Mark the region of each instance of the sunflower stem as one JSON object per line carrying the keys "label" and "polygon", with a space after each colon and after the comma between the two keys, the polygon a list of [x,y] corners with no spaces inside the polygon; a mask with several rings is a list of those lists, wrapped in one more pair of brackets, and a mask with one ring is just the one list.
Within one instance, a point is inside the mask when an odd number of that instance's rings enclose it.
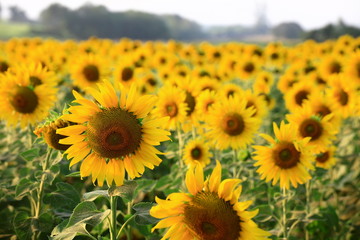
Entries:
{"label": "sunflower stem", "polygon": [[[44,187],[46,176],[45,171],[47,170],[50,157],[51,157],[52,152],[52,148],[48,147],[46,156],[43,162],[42,163],[42,172],[43,170],[41,177],[39,187],[37,191],[37,195],[35,203],[35,211],[34,218],[35,220],[39,219],[39,217],[41,213],[41,206],[43,194]],[[38,238],[40,233],[39,234],[38,229],[33,229],[33,239],[37,239]],[[35,201],[33,200],[32,200],[33,202]]]}
{"label": "sunflower stem", "polygon": [[[123,225],[121,227],[116,237],[117,240],[121,235],[121,234],[125,227],[136,215],[135,214],[133,215],[125,221]],[[131,233],[129,228],[129,231],[126,231],[127,239],[131,239]]]}
{"label": "sunflower stem", "polygon": [[286,240],[288,236],[287,235],[287,223],[286,208],[286,204],[287,196],[286,189],[284,186],[283,190],[283,194],[282,207],[282,219],[283,235],[283,239]]}
{"label": "sunflower stem", "polygon": [[177,133],[179,144],[179,149],[178,153],[180,165],[180,167],[182,170],[184,166],[182,158],[182,156],[183,142],[181,130],[181,126],[179,123],[177,126]]}
{"label": "sunflower stem", "polygon": [[117,220],[116,221],[117,214],[116,216],[117,204],[117,196],[110,196],[110,201],[111,215],[110,228],[111,226],[110,233],[110,239],[112,240],[116,240],[117,238],[116,239],[117,230],[116,226]]}
{"label": "sunflower stem", "polygon": [[[307,225],[309,221],[309,217],[311,209],[310,210],[311,198],[311,184],[310,179],[307,183],[306,181],[306,218],[305,216],[306,225]],[[308,240],[309,240],[309,233],[306,227],[305,228],[305,239]]]}

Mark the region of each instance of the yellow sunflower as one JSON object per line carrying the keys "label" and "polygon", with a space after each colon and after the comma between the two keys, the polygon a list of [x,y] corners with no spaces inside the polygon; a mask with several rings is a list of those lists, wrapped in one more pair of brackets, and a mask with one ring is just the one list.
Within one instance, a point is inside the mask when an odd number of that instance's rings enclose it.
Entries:
{"label": "yellow sunflower", "polygon": [[237,76],[242,80],[249,80],[253,78],[256,74],[259,71],[260,67],[259,61],[257,57],[251,57],[245,56],[238,62],[237,63],[236,68]]}
{"label": "yellow sunflower", "polygon": [[253,146],[256,151],[254,152],[255,156],[253,157],[256,162],[253,166],[260,166],[256,171],[261,175],[261,179],[266,179],[266,183],[272,180],[272,184],[275,185],[280,179],[280,187],[288,189],[290,188],[290,183],[296,188],[298,184],[302,184],[308,181],[311,177],[308,170],[314,170],[312,163],[315,157],[312,151],[312,147],[307,144],[310,138],[299,139],[297,135],[297,128],[292,124],[286,124],[282,121],[279,128],[274,122],[273,127],[275,135],[275,139],[270,136],[265,134],[261,134],[262,137],[267,140],[270,144],[269,146]]}
{"label": "yellow sunflower", "polygon": [[212,155],[209,151],[209,147],[205,140],[201,138],[197,138],[195,139],[189,140],[186,144],[184,148],[183,160],[187,165],[191,165],[196,164],[196,162],[200,163],[202,167],[204,167],[210,163],[210,159]]}
{"label": "yellow sunflower", "polygon": [[32,62],[21,64],[15,65],[11,70],[13,74],[18,75],[23,75],[28,78],[29,78],[31,86],[35,87],[42,84],[46,84],[55,87],[57,84],[57,78],[54,72],[49,70],[48,68],[44,66],[39,62],[35,62],[31,61]]}
{"label": "yellow sunflower", "polygon": [[29,125],[33,125],[43,120],[48,115],[56,100],[56,94],[57,90],[53,87],[46,84],[42,84],[34,87],[30,81],[29,77],[25,75],[16,75],[8,73],[2,76],[2,81],[0,85],[0,94],[1,110],[0,117],[6,120],[9,126],[16,126],[19,122],[22,129]]}
{"label": "yellow sunflower", "polygon": [[249,89],[245,90],[247,91],[243,91],[242,97],[245,98],[246,102],[247,102],[246,107],[247,108],[251,108],[252,106],[255,110],[254,114],[251,116],[256,117],[261,119],[267,114],[268,110],[266,100],[262,97],[260,97],[252,91]]}
{"label": "yellow sunflower", "polygon": [[345,66],[345,71],[344,69],[345,74],[355,82],[359,88],[360,84],[360,50],[357,50],[354,54],[349,57]]}
{"label": "yellow sunflower", "polygon": [[[145,167],[152,169],[160,164],[161,160],[156,154],[162,154],[153,145],[160,145],[160,142],[168,140],[169,132],[160,128],[167,123],[168,118],[151,119],[148,114],[153,107],[156,100],[156,97],[150,95],[138,96],[134,84],[127,93],[122,85],[115,85],[115,87],[109,82],[104,82],[98,85],[98,90],[92,87],[87,91],[94,97],[98,104],[84,98],[74,90],[73,93],[76,98],[74,102],[80,105],[71,106],[68,110],[71,114],[62,115],[62,119],[79,124],[64,128],[58,129],[56,133],[67,136],[59,141],[62,144],[68,144],[72,145],[65,152],[67,158],[71,160],[70,167],[81,161],[80,172],[81,177],[92,176],[92,182],[96,181],[99,186],[103,185],[104,179],[109,186],[114,182],[118,186],[123,184],[125,170],[131,179],[138,177],[145,171]],[[117,94],[117,90],[120,90],[120,98]]]}
{"label": "yellow sunflower", "polygon": [[250,211],[245,211],[252,203],[252,201],[238,202],[242,188],[239,184],[240,179],[228,179],[221,181],[221,166],[218,160],[216,166],[213,170],[211,175],[204,182],[204,177],[203,170],[200,165],[193,166],[187,172],[185,182],[189,193],[172,193],[164,200],[156,198],[157,205],[151,208],[150,213],[152,216],[162,220],[154,226],[152,230],[163,228],[169,228],[162,239],[182,239],[205,240],[245,240],[252,239],[254,240],[267,239],[271,234],[259,228],[252,219],[257,215],[258,210]]}
{"label": "yellow sunflower", "polygon": [[329,81],[330,88],[326,89],[326,94],[331,98],[335,99],[334,106],[336,110],[343,118],[345,118],[356,115],[356,110],[357,102],[359,101],[359,97],[358,93],[356,89],[356,84],[348,79],[345,74],[338,74],[340,75],[335,75],[330,78]]}
{"label": "yellow sunflower", "polygon": [[315,159],[316,161],[316,166],[319,167],[326,169],[328,169],[335,165],[337,161],[337,158],[335,157],[336,147],[333,145],[327,149],[317,154]]}
{"label": "yellow sunflower", "polygon": [[294,124],[297,128],[296,132],[299,138],[303,138],[310,137],[308,145],[313,146],[314,153],[318,153],[322,151],[332,144],[332,140],[334,140],[338,131],[338,126],[335,126],[333,122],[331,122],[332,114],[329,114],[323,117],[321,117],[314,115],[310,105],[306,105],[301,108],[297,109],[297,111],[291,114],[288,114],[286,117],[289,122]]}
{"label": "yellow sunflower", "polygon": [[109,72],[108,65],[105,58],[99,55],[89,54],[84,54],[80,55],[74,53],[70,60],[70,73],[75,85],[79,87],[84,89],[88,87],[94,86],[108,76]]}
{"label": "yellow sunflower", "polygon": [[213,104],[209,112],[209,115],[206,120],[208,132],[207,133],[208,138],[211,139],[217,148],[222,150],[230,147],[234,149],[244,148],[253,141],[253,136],[260,126],[261,120],[254,116],[255,110],[253,107],[247,108],[247,101],[237,96],[227,98],[223,98],[219,101]]}
{"label": "yellow sunflower", "polygon": [[122,59],[116,63],[114,67],[114,70],[112,74],[114,81],[117,82],[117,81],[127,87],[134,83],[136,80],[137,79],[136,74],[138,69],[135,67],[131,61],[126,61]]}
{"label": "yellow sunflower", "polygon": [[318,68],[321,74],[324,78],[327,78],[335,74],[339,74],[339,73],[343,72],[344,68],[343,58],[338,55],[327,55],[327,56],[323,58],[319,64],[319,66]]}
{"label": "yellow sunflower", "polygon": [[301,107],[305,101],[303,101],[307,99],[311,96],[312,92],[316,92],[319,91],[316,87],[312,82],[307,81],[307,80],[306,76],[305,79],[293,85],[293,87],[286,92],[285,91],[284,97],[286,108],[291,112],[296,112],[297,108]]}
{"label": "yellow sunflower", "polygon": [[217,95],[215,91],[206,90],[201,92],[197,99],[197,104],[195,108],[196,114],[199,120],[204,122],[209,113],[210,108],[217,100]]}
{"label": "yellow sunflower", "polygon": [[175,130],[178,124],[181,124],[185,122],[188,107],[186,103],[185,104],[186,95],[184,91],[176,87],[169,85],[165,85],[159,89],[158,94],[158,100],[155,108],[153,111],[154,116],[161,117],[165,117],[165,116],[169,117],[169,122],[165,123],[164,128],[170,130]]}

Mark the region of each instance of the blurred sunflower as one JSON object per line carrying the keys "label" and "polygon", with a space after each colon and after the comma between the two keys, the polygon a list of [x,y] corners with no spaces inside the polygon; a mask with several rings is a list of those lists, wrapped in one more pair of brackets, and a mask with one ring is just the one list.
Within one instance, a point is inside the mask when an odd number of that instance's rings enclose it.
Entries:
{"label": "blurred sunflower", "polygon": [[134,83],[137,79],[136,74],[137,70],[131,61],[126,61],[122,59],[116,63],[114,67],[114,70],[112,74],[113,78],[115,82],[119,82],[125,86],[127,87]]}
{"label": "blurred sunflower", "polygon": [[210,107],[218,100],[217,95],[215,91],[205,90],[206,91],[202,91],[198,97],[197,102],[198,102],[195,109],[197,116],[200,121],[205,121],[205,120],[209,113]]}
{"label": "blurred sunflower", "polygon": [[313,115],[312,108],[308,105],[306,105],[301,108],[297,109],[297,111],[293,113],[286,116],[287,120],[291,123],[297,128],[296,132],[299,138],[303,138],[310,137],[308,145],[313,147],[313,152],[318,153],[322,151],[332,144],[332,140],[334,140],[338,131],[338,126],[335,126],[333,122],[331,122],[332,114],[329,114],[323,117]]}
{"label": "blurred sunflower", "polygon": [[253,136],[260,126],[261,120],[258,118],[253,116],[256,110],[252,107],[250,108],[246,108],[247,102],[245,99],[236,96],[228,98],[223,98],[213,104],[209,112],[209,115],[206,120],[206,127],[209,131],[207,133],[208,138],[211,139],[217,148],[222,150],[230,147],[234,149],[244,148],[253,141]]}
{"label": "blurred sunflower", "polygon": [[16,76],[22,75],[25,77],[29,78],[30,85],[34,87],[38,86],[42,84],[46,84],[50,86],[55,87],[57,84],[57,78],[54,72],[49,70],[48,68],[44,66],[39,62],[34,62],[30,61],[32,62],[15,65],[11,70],[13,74],[18,75]]}
{"label": "blurred sunflower", "polygon": [[[102,81],[103,79],[109,75],[109,66],[105,58],[99,55],[89,54],[84,54],[80,55],[74,53],[70,60],[70,73],[75,85],[79,87],[83,90],[88,87],[94,86],[98,83]],[[75,58],[76,55],[76,60]]]}
{"label": "blurred sunflower", "polygon": [[337,161],[337,158],[335,157],[336,147],[333,145],[331,146],[325,150],[317,154],[315,159],[316,161],[316,166],[319,167],[326,169],[328,169],[335,165]]}
{"label": "blurred sunflower", "polygon": [[157,205],[151,208],[150,213],[153,217],[162,219],[152,230],[163,228],[169,228],[162,239],[183,239],[206,240],[236,240],[255,239],[253,240],[267,239],[271,234],[266,231],[260,229],[252,219],[257,215],[258,210],[250,211],[245,211],[252,203],[252,201],[238,202],[242,190],[239,179],[228,179],[221,181],[221,166],[218,160],[216,166],[213,170],[211,175],[204,181],[203,169],[198,165],[191,167],[187,172],[185,182],[189,193],[172,193],[164,200],[156,198]]}
{"label": "blurred sunflower", "polygon": [[249,80],[253,78],[259,70],[260,68],[260,63],[257,57],[249,57],[245,56],[239,61],[237,63],[235,71],[236,71],[238,77],[242,80]]}
{"label": "blurred sunflower", "polygon": [[15,75],[8,72],[2,76],[2,80],[0,86],[0,101],[2,105],[2,110],[0,114],[1,118],[6,120],[9,126],[15,126],[19,123],[22,129],[28,125],[32,125],[43,120],[48,115],[50,110],[55,103],[57,90],[53,87],[46,84],[42,84],[34,87],[31,82],[29,77],[25,75]]}
{"label": "blurred sunflower", "polygon": [[356,115],[356,107],[359,100],[359,96],[356,88],[356,84],[352,81],[348,81],[348,78],[343,74],[333,75],[329,80],[330,89],[329,87],[326,91],[326,94],[331,98],[335,99],[334,103],[334,107],[338,113],[344,118]]}
{"label": "blurred sunflower", "polygon": [[303,100],[306,100],[311,96],[312,92],[317,92],[316,85],[313,85],[313,83],[308,81],[308,80],[305,76],[304,79],[301,81],[293,85],[293,87],[286,92],[285,92],[284,96],[285,104],[287,108],[290,112],[296,112],[296,109],[302,106],[305,101]]}
{"label": "blurred sunflower", "polygon": [[356,83],[357,87],[360,87],[360,50],[358,50],[348,59],[346,64],[345,67],[344,73]]}
{"label": "blurred sunflower", "polygon": [[234,83],[225,83],[227,84],[223,84],[219,89],[219,96],[222,97],[229,98],[234,96],[239,95],[242,93],[243,93],[243,89],[238,85]]}
{"label": "blurred sunflower", "polygon": [[204,167],[210,163],[210,159],[212,155],[209,151],[209,146],[205,141],[205,140],[201,138],[197,138],[195,139],[189,140],[186,144],[184,148],[183,160],[186,164],[190,166],[191,165],[196,164],[196,162],[200,163],[201,166]]}
{"label": "blurred sunflower", "polygon": [[179,124],[183,124],[185,121],[188,107],[186,103],[185,104],[186,95],[184,91],[176,87],[169,85],[165,85],[159,89],[158,94],[158,99],[155,108],[152,113],[157,117],[169,117],[169,121],[164,124],[163,128],[170,130],[175,130]]}
{"label": "blurred sunflower", "polygon": [[[80,176],[85,177],[91,175],[94,184],[96,180],[99,186],[103,185],[104,179],[110,186],[114,181],[117,186],[123,185],[125,169],[130,179],[138,177],[145,171],[145,167],[152,169],[156,166],[160,164],[161,160],[156,154],[162,154],[153,145],[160,145],[160,142],[168,140],[169,132],[162,129],[162,126],[166,124],[168,118],[151,119],[148,114],[153,107],[157,97],[149,95],[137,96],[134,84],[127,93],[124,87],[120,85],[113,86],[110,82],[104,82],[98,85],[99,89],[91,88],[88,91],[100,105],[84,98],[74,90],[73,93],[76,98],[74,102],[80,105],[71,106],[68,110],[71,114],[62,115],[62,119],[79,124],[63,128],[57,130],[57,134],[69,136],[58,141],[62,144],[68,144],[72,145],[65,151],[67,158],[71,160],[70,167],[79,162],[82,161],[80,168]],[[117,94],[117,90],[120,90],[120,98]]]}
{"label": "blurred sunflower", "polygon": [[246,108],[251,108],[252,106],[255,110],[254,114],[251,116],[256,117],[261,119],[267,114],[268,110],[266,101],[264,98],[260,97],[249,89],[248,88],[247,90],[242,92],[244,93],[240,95],[247,101]]}
{"label": "blurred sunflower", "polygon": [[321,74],[325,79],[335,74],[339,74],[339,73],[343,72],[344,68],[343,59],[341,56],[337,55],[327,55],[327,56],[323,58],[319,64],[318,68]]}
{"label": "blurred sunflower", "polygon": [[297,135],[297,128],[292,124],[286,124],[282,121],[279,128],[274,122],[273,127],[275,135],[275,139],[270,136],[265,134],[260,135],[271,144],[268,146],[253,146],[256,151],[254,152],[255,156],[253,157],[256,162],[253,166],[260,166],[256,171],[261,175],[261,179],[266,179],[266,183],[272,180],[272,185],[275,185],[280,179],[280,188],[290,189],[290,183],[296,188],[298,184],[303,184],[312,178],[308,171],[314,169],[312,163],[315,157],[312,152],[312,148],[307,144],[310,138],[305,138],[299,139]]}

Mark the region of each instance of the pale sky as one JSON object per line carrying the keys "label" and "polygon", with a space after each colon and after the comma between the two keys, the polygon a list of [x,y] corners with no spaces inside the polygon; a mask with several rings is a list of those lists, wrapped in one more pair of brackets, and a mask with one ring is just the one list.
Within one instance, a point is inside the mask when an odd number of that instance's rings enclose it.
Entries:
{"label": "pale sky", "polygon": [[38,18],[40,12],[52,3],[57,2],[73,10],[83,5],[87,2],[97,5],[104,5],[111,11],[117,11],[136,10],[159,14],[177,14],[205,26],[224,25],[251,25],[255,23],[257,12],[261,9],[265,9],[266,15],[270,25],[273,26],[280,23],[294,21],[298,23],[306,30],[322,27],[329,23],[337,23],[340,18],[346,23],[360,27],[360,0],[87,0],[0,0],[0,3],[3,8],[3,16],[8,16],[7,7],[13,5],[17,5],[26,12],[28,17],[32,19]]}

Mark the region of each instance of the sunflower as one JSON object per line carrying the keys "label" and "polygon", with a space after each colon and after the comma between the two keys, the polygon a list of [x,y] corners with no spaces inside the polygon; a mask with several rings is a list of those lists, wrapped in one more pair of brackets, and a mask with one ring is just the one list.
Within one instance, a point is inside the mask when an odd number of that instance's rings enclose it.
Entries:
{"label": "sunflower", "polygon": [[359,96],[356,90],[356,85],[353,81],[348,81],[347,77],[343,74],[338,74],[340,75],[335,75],[330,78],[329,81],[330,88],[326,89],[326,94],[331,98],[335,99],[334,107],[338,113],[344,118],[356,115],[356,105],[359,100]]}
{"label": "sunflower", "polygon": [[280,77],[278,82],[277,83],[277,87],[283,94],[285,93],[292,88],[295,83],[299,82],[299,81],[298,77],[293,75],[294,74],[289,73],[285,73]]}
{"label": "sunflower", "polygon": [[11,70],[15,75],[20,76],[18,75],[23,75],[28,78],[31,86],[35,87],[42,84],[46,84],[55,87],[57,84],[57,78],[54,72],[49,70],[48,68],[44,66],[39,62],[34,62],[30,62],[25,64],[25,63],[14,66]]}
{"label": "sunflower", "polygon": [[243,89],[238,85],[234,83],[226,83],[221,86],[219,90],[219,96],[229,98],[236,95],[241,95],[239,94],[243,93]]}
{"label": "sunflower", "polygon": [[15,126],[20,123],[21,128],[25,128],[28,125],[33,125],[43,120],[48,115],[56,100],[56,94],[57,90],[53,87],[46,84],[42,84],[34,87],[31,82],[29,77],[25,75],[15,75],[8,72],[2,76],[2,81],[0,87],[0,101],[2,105],[2,110],[0,114],[1,118],[7,120],[8,125]]}
{"label": "sunflower", "polygon": [[311,96],[312,92],[317,92],[316,85],[315,85],[311,82],[307,81],[307,80],[306,76],[303,80],[293,85],[293,87],[286,92],[285,93],[284,97],[285,101],[285,104],[287,108],[290,112],[295,112],[297,108],[301,107],[304,103],[306,99],[307,99]]}
{"label": "sunflower", "polygon": [[222,240],[268,239],[269,233],[259,228],[252,219],[257,215],[258,210],[250,211],[245,211],[252,203],[252,201],[238,202],[242,188],[239,184],[240,179],[228,179],[221,181],[221,166],[218,161],[210,176],[204,181],[203,170],[199,164],[192,167],[187,171],[185,182],[189,193],[172,193],[164,200],[156,198],[157,205],[151,208],[150,213],[153,217],[160,218],[160,222],[155,225],[152,230],[163,228],[169,228],[162,239],[183,239],[206,240],[211,240],[224,239]]}
{"label": "sunflower", "polygon": [[247,108],[251,108],[252,106],[255,110],[254,114],[251,116],[256,117],[261,119],[267,114],[268,110],[267,107],[267,103],[265,99],[259,96],[249,89],[245,90],[247,91],[243,91],[242,97],[245,98],[246,102],[247,102],[246,107]]}
{"label": "sunflower", "polygon": [[113,73],[112,74],[113,78],[115,82],[117,81],[127,87],[129,86],[136,81],[137,77],[136,76],[137,70],[131,61],[124,61],[122,58],[120,61],[115,64]]}
{"label": "sunflower", "polygon": [[318,68],[321,74],[324,78],[327,78],[335,74],[339,74],[339,73],[343,72],[344,68],[343,58],[342,58],[338,55],[327,55],[326,57],[322,59],[323,60],[319,63],[319,67]]}
{"label": "sunflower", "polygon": [[359,88],[360,84],[360,50],[358,50],[347,60],[347,64],[345,65],[345,69],[344,71],[346,75],[352,79],[356,83]]}
{"label": "sunflower", "polygon": [[[72,145],[65,152],[67,158],[71,160],[70,167],[79,162],[82,161],[80,168],[80,176],[85,177],[91,175],[94,184],[96,180],[99,186],[103,185],[105,179],[110,186],[114,181],[117,186],[123,185],[125,169],[130,179],[138,177],[143,173],[146,167],[151,169],[160,164],[161,160],[156,154],[162,154],[153,146],[167,140],[170,133],[160,128],[167,122],[168,118],[151,119],[148,114],[153,107],[157,97],[149,95],[141,96],[136,96],[136,89],[133,84],[128,93],[125,92],[125,88],[121,85],[115,85],[115,87],[109,82],[104,82],[98,85],[98,90],[92,87],[87,91],[94,97],[98,104],[84,98],[74,90],[73,93],[75,98],[74,102],[80,105],[71,106],[68,110],[71,114],[62,115],[62,119],[79,124],[63,128],[57,130],[57,134],[69,136],[58,141],[62,144],[68,144]],[[119,98],[117,94],[118,88],[121,92]]]}
{"label": "sunflower", "polygon": [[57,119],[54,121],[49,122],[37,127],[34,131],[35,134],[39,137],[43,137],[43,138],[48,146],[54,149],[59,150],[65,150],[67,149],[71,146],[66,144],[67,145],[61,144],[59,142],[59,140],[65,138],[66,136],[59,134],[56,133],[56,130],[62,128],[66,127],[71,125],[71,123],[67,121],[65,121],[61,119]]}
{"label": "sunflower", "polygon": [[237,63],[236,67],[236,71],[238,76],[241,80],[249,80],[253,78],[257,73],[259,71],[260,67],[259,61],[257,57],[244,57]]}
{"label": "sunflower", "polygon": [[186,95],[184,91],[176,87],[169,85],[165,85],[159,89],[158,94],[158,100],[155,108],[153,111],[154,116],[161,117],[165,117],[165,116],[169,117],[169,120],[164,126],[165,129],[172,130],[176,129],[177,125],[185,122],[188,107],[186,103],[185,104]]}
{"label": "sunflower", "polygon": [[321,91],[313,91],[311,95],[306,101],[305,100],[304,106],[309,105],[311,109],[312,113],[312,115],[316,115],[319,117],[324,117],[330,114],[331,114],[331,118],[328,120],[334,124],[334,126],[339,126],[341,122],[341,118],[340,114],[336,111],[336,100],[328,95]]}
{"label": "sunflower", "polygon": [[[84,89],[91,86],[95,86],[95,85],[103,80],[103,78],[107,77],[109,73],[108,69],[108,65],[105,58],[99,55],[89,54],[83,54],[79,56],[78,54],[74,54],[70,60],[70,71],[71,77],[74,81],[74,85]],[[76,55],[76,60],[75,58]]]}
{"label": "sunflower", "polygon": [[336,147],[333,145],[332,145],[325,150],[317,154],[315,159],[316,161],[316,166],[319,167],[326,169],[328,169],[335,165],[337,161],[337,158],[335,157]]}
{"label": "sunflower", "polygon": [[205,121],[206,117],[207,116],[208,116],[210,108],[217,100],[217,95],[215,91],[206,90],[201,92],[197,99],[197,103],[198,102],[195,108],[196,113],[199,120],[201,121]]}
{"label": "sunflower", "polygon": [[329,114],[323,117],[313,115],[313,111],[309,105],[306,105],[301,108],[297,109],[297,111],[291,114],[288,114],[286,117],[289,122],[294,124],[297,128],[296,132],[299,138],[303,138],[310,137],[308,145],[312,146],[314,147],[313,151],[316,153],[323,151],[329,146],[336,137],[338,130],[338,126],[335,126],[333,122],[331,122],[332,114]]}
{"label": "sunflower", "polygon": [[298,184],[302,184],[308,181],[311,177],[308,171],[309,169],[313,170],[314,168],[312,164],[315,158],[312,151],[312,147],[307,144],[310,138],[305,138],[299,139],[297,135],[297,130],[295,125],[281,122],[280,126],[280,130],[274,122],[273,127],[276,140],[270,136],[265,134],[261,134],[262,137],[267,140],[270,144],[269,146],[253,146],[256,151],[254,152],[255,156],[253,157],[256,162],[253,166],[260,166],[256,171],[261,175],[261,179],[266,179],[266,183],[273,179],[272,184],[275,185],[280,179],[280,187],[283,188],[289,189],[291,183],[296,188]]}
{"label": "sunflower", "polygon": [[228,98],[223,98],[219,101],[213,104],[209,112],[209,116],[206,120],[208,132],[207,131],[207,136],[212,140],[216,147],[222,150],[230,147],[234,149],[237,149],[245,147],[252,142],[252,138],[254,134],[259,128],[261,121],[259,118],[253,116],[256,110],[253,107],[249,108],[246,107],[247,101],[236,96]]}
{"label": "sunflower", "polygon": [[212,155],[209,151],[209,147],[207,143],[201,138],[197,138],[195,139],[189,140],[186,144],[184,148],[183,161],[188,165],[196,164],[196,162],[200,163],[202,167],[204,167],[210,163],[210,159]]}

